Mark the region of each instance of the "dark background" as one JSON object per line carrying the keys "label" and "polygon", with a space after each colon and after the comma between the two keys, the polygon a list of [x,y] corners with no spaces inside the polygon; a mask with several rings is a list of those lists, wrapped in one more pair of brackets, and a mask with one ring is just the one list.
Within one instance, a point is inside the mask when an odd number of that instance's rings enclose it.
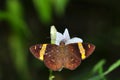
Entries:
{"label": "dark background", "polygon": [[[55,25],[58,31],[63,33],[64,29],[68,28],[71,37],[75,37],[74,36],[82,38],[84,42],[88,42],[93,43],[96,47],[96,49],[94,53],[87,59],[81,63],[81,64],[76,70],[72,71],[64,69],[60,72],[54,72],[52,73],[56,76],[55,80],[87,80],[90,78],[88,77],[93,77],[92,73],[90,72],[93,68],[100,60],[104,59],[106,62],[103,67],[103,72],[107,70],[110,65],[111,65],[120,58],[120,24],[120,8],[119,1],[115,0],[99,0],[101,1],[95,0],[60,0],[40,0],[0,0],[0,80],[48,80],[49,73],[49,69],[46,68],[43,62],[41,62],[38,60],[30,53],[29,48],[32,45],[40,43],[50,43],[50,27],[51,25]],[[120,67],[119,67],[104,77],[108,80],[120,80],[119,73],[120,75]],[[99,74],[97,72],[93,74],[95,75]]]}

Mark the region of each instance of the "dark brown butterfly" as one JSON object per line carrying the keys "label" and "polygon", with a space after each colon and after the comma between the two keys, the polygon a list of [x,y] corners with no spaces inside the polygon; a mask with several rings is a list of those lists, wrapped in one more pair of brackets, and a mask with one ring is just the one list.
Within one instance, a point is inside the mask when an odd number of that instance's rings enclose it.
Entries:
{"label": "dark brown butterfly", "polygon": [[44,61],[45,65],[50,69],[54,71],[58,71],[62,69],[62,68],[66,68],[72,70],[76,69],[80,64],[82,60],[86,59],[88,56],[92,54],[95,48],[96,47],[92,44],[86,43],[80,43],[82,42],[77,43],[73,43],[65,45],[64,42],[61,42],[59,46],[54,44],[38,44],[31,47],[30,46],[30,50],[34,56],[38,59],[42,61]]}

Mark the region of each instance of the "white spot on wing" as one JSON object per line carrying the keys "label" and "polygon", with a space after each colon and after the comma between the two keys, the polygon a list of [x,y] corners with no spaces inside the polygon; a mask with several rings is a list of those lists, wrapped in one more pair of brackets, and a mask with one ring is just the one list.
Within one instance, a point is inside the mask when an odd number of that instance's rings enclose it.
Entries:
{"label": "white spot on wing", "polygon": [[56,50],[57,53],[60,51]]}

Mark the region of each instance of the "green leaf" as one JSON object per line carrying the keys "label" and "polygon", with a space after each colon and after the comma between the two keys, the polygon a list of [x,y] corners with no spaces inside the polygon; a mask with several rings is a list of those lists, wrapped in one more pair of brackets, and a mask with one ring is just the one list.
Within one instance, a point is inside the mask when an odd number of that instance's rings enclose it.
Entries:
{"label": "green leaf", "polygon": [[8,21],[9,22],[11,26],[10,26],[13,32],[17,33],[19,33],[17,34],[22,33],[26,36],[28,36],[30,34],[29,29],[28,29],[23,17],[23,10],[22,6],[18,0],[7,0],[7,12],[6,13]]}
{"label": "green leaf", "polygon": [[98,75],[93,77],[87,80],[105,80],[104,75],[102,74],[100,75]]}
{"label": "green leaf", "polygon": [[51,70],[49,70],[50,74],[49,72],[49,80],[52,80],[56,77],[53,75],[53,71]]}
{"label": "green leaf", "polygon": [[109,67],[107,71],[104,72],[104,75],[106,75],[115,69],[120,66],[120,60],[117,61]]}
{"label": "green leaf", "polygon": [[6,19],[7,17],[7,16],[6,12],[0,11],[0,20]]}
{"label": "green leaf", "polygon": [[54,6],[56,7],[54,7],[57,14],[58,15],[63,15],[64,11],[65,13],[66,6],[69,0],[54,0]]}
{"label": "green leaf", "polygon": [[11,53],[12,60],[14,64],[17,74],[19,74],[19,76],[21,79],[22,80],[31,80],[30,77],[29,71],[28,68],[27,58],[27,54],[24,42],[23,38],[22,40],[21,37],[17,34],[12,34],[9,39],[9,43],[11,51],[10,53]]}
{"label": "green leaf", "polygon": [[104,73],[103,72],[103,65],[107,62],[105,61],[107,60],[103,59],[99,61],[94,67],[92,71],[93,75],[94,74],[97,72],[100,74]]}
{"label": "green leaf", "polygon": [[38,13],[39,17],[42,21],[42,22],[46,23],[51,21],[52,17],[51,19],[52,13],[52,11],[51,0],[33,0],[34,4],[35,7]]}
{"label": "green leaf", "polygon": [[101,74],[93,77],[87,80],[99,80],[103,79],[101,80],[105,79],[104,76],[105,76],[115,69],[120,66],[120,60],[117,61],[111,65],[108,69],[108,70]]}

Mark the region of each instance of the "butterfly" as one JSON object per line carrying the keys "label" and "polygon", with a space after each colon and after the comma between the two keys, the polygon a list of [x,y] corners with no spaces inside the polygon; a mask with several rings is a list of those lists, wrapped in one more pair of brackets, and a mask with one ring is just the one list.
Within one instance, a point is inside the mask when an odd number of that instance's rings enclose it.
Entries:
{"label": "butterfly", "polygon": [[38,59],[42,61],[43,61],[46,66],[47,67],[52,70],[55,71],[59,71],[63,69],[64,68],[71,70],[74,70],[75,69],[80,65],[81,61],[85,59],[91,55],[95,49],[95,45],[94,45],[90,43],[84,43],[80,42],[74,43],[66,44],[62,41],[61,40],[60,45],[52,44],[37,44],[30,47],[30,52]]}

